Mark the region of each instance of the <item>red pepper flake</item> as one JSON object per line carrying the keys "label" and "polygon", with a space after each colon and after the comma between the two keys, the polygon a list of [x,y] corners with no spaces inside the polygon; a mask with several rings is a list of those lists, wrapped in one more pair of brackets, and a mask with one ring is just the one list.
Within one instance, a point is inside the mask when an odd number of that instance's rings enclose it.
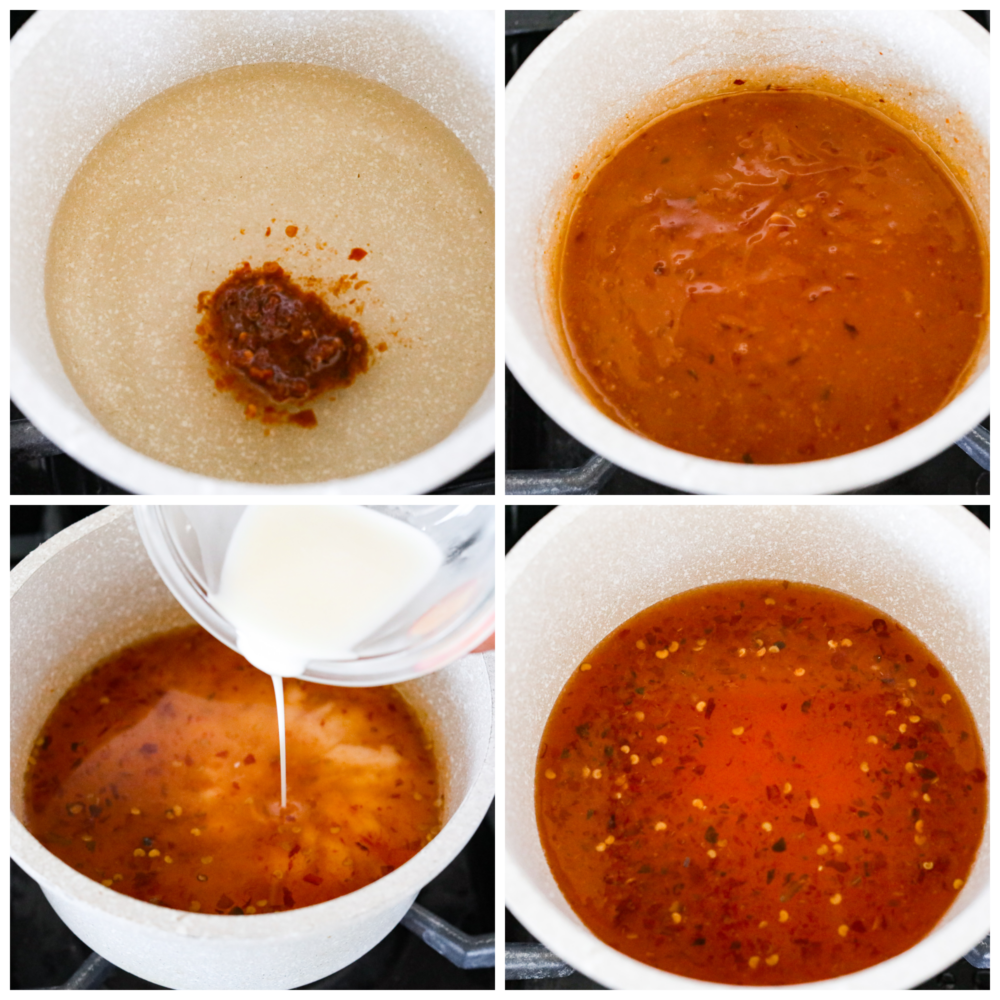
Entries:
{"label": "red pepper flake", "polygon": [[360,261],[367,255],[367,251],[361,248],[357,247],[352,249],[349,255],[349,259],[353,261]]}
{"label": "red pepper flake", "polygon": [[143,754],[150,755],[154,754],[158,752],[158,745],[153,743],[144,743],[140,748],[140,750]]}
{"label": "red pepper flake", "polygon": [[293,857],[296,854],[300,852],[301,848],[300,844],[296,844],[290,851],[288,855],[289,858]]}
{"label": "red pepper flake", "polygon": [[222,910],[227,910],[234,905],[234,901],[224,894],[220,898],[216,905],[216,908]]}
{"label": "red pepper flake", "polygon": [[269,227],[268,226],[265,232],[265,236],[268,237],[271,235],[271,228]]}
{"label": "red pepper flake", "polygon": [[926,666],[926,671],[931,678],[937,678],[939,675],[939,670],[935,668],[932,664],[928,663]]}
{"label": "red pepper flake", "polygon": [[886,621],[880,618],[872,620],[872,628],[877,635],[883,636],[887,634],[888,628]]}
{"label": "red pepper flake", "polygon": [[295,906],[294,898],[287,887],[283,887],[283,902],[285,906],[291,908]]}
{"label": "red pepper flake", "polygon": [[322,884],[323,880],[322,878],[316,875],[312,874],[308,874],[303,877],[303,880],[313,885],[317,886]]}
{"label": "red pepper flake", "polygon": [[743,80],[738,79],[733,81],[734,85],[744,85],[745,81]]}
{"label": "red pepper flake", "polygon": [[704,715],[706,720],[710,719],[712,713],[713,713],[716,706],[715,699],[710,697],[706,703]]}
{"label": "red pepper flake", "polygon": [[255,756],[251,753],[246,756],[243,761],[243,765],[250,765],[255,763]]}
{"label": "red pepper flake", "polygon": [[216,757],[224,758],[228,756],[228,750],[224,750],[215,754]]}

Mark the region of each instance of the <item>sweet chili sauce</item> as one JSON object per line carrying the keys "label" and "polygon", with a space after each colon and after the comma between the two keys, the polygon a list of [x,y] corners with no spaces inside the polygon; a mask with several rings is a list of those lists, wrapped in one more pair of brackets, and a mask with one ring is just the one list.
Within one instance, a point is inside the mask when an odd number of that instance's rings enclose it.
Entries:
{"label": "sweet chili sauce", "polygon": [[560,257],[557,297],[567,351],[584,392],[611,418],[643,436],[680,451],[719,460],[760,464],[804,462],[864,449],[906,431],[945,405],[967,380],[987,323],[987,247],[964,194],[937,156],[913,135],[866,106],[826,94],[772,90],[723,96],[672,112],[642,128],[603,162],[574,205]]}
{"label": "sweet chili sauce", "polygon": [[285,679],[289,792],[287,808],[281,810],[278,739],[271,679],[198,627],[170,632],[125,649],[94,668],[62,698],[46,722],[31,754],[26,785],[27,827],[46,848],[82,874],[126,895],[162,906],[209,914],[250,914],[292,909],[323,902],[363,887],[403,865],[439,832],[442,798],[432,744],[402,697],[393,688],[340,688]]}
{"label": "sweet chili sauce", "polygon": [[686,592],[646,609],[606,637],[573,673],[550,714],[539,752],[536,779],[537,822],[549,866],[568,903],[597,937],[634,959],[681,976],[735,985],[773,986],[814,981],[855,972],[906,950],[926,935],[942,917],[969,876],[986,819],[986,774],[982,748],[971,712],[944,664],[903,626],[866,604],[822,587],[778,581],[722,583]]}

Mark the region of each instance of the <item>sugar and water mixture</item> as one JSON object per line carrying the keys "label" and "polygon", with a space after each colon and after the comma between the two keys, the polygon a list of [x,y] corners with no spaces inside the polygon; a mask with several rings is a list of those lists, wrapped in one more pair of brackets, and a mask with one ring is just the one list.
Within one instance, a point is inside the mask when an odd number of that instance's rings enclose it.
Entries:
{"label": "sugar and water mixture", "polygon": [[310,906],[357,890],[403,865],[440,831],[442,794],[431,740],[399,693],[391,688],[339,688],[288,679],[284,685],[289,783],[287,808],[281,808],[279,746],[271,679],[198,627],[178,630],[125,649],[91,671],[63,697],[46,722],[29,759],[26,793],[27,828],[47,849],[82,874],[126,895],[167,907],[209,914],[252,914]]}
{"label": "sugar and water mixture", "polygon": [[[88,408],[108,431],[132,448],[168,464],[218,478],[267,483],[309,482],[361,474],[413,456],[447,437],[481,395],[494,369],[494,206],[488,179],[458,138],[428,111],[390,88],[346,72],[314,65],[267,63],[225,69],[188,80],[144,103],[113,128],[91,152],[71,182],[53,224],[46,266],[46,303],[53,339],[66,373]],[[370,370],[307,401],[316,419],[262,423],[244,400],[221,388],[198,341],[199,303],[244,263],[253,271],[275,264],[306,294],[316,293],[345,324],[354,324],[370,346]],[[235,344],[258,355],[243,373],[266,388],[268,367],[257,343]]]}

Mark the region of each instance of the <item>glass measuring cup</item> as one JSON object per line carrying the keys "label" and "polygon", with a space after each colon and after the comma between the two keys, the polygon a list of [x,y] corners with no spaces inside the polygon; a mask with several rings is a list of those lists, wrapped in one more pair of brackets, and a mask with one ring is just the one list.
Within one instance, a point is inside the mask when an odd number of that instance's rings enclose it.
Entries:
{"label": "glass measuring cup", "polygon": [[[401,520],[427,535],[440,549],[444,561],[434,576],[418,596],[354,648],[353,658],[308,661],[303,680],[347,686],[372,686],[400,682],[440,669],[478,645],[492,633],[494,625],[495,514],[492,504],[370,506],[373,511]],[[195,621],[231,648],[238,649],[236,629],[212,603],[212,595],[218,591],[227,548],[246,506],[212,505],[152,505],[133,508],[138,529],[149,556],[166,585]]]}

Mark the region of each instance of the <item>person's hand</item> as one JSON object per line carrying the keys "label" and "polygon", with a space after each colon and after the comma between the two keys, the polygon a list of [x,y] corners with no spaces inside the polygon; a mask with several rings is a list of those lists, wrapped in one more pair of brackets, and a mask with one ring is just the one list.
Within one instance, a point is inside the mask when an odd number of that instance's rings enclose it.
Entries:
{"label": "person's hand", "polygon": [[486,640],[470,652],[476,653],[491,650],[495,648],[495,632]]}

